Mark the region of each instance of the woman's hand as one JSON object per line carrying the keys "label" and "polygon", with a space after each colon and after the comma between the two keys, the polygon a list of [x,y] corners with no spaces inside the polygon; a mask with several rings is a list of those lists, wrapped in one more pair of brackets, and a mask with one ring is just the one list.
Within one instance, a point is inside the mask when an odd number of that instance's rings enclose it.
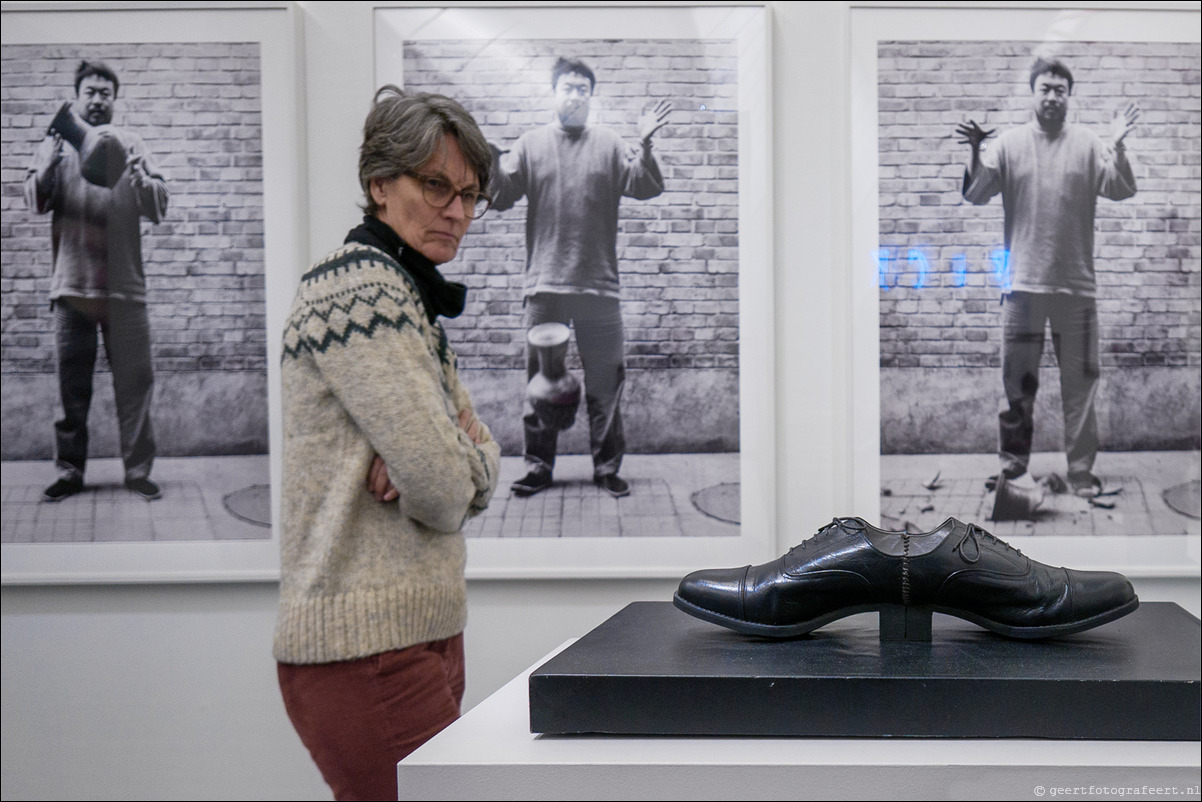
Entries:
{"label": "woman's hand", "polygon": [[399,498],[399,493],[389,478],[386,465],[380,455],[374,455],[366,480],[367,488],[378,502],[384,503],[393,501]]}
{"label": "woman's hand", "polygon": [[471,409],[462,409],[458,415],[458,426],[465,431],[475,444],[479,445],[482,443],[480,422],[475,416]]}
{"label": "woman's hand", "polygon": [[[378,454],[373,456],[366,479],[366,488],[378,502],[385,503],[393,501],[399,498],[399,492],[390,480],[386,464]],[[458,418],[458,424],[478,446],[482,442],[482,435],[480,422],[469,408],[459,411]]]}

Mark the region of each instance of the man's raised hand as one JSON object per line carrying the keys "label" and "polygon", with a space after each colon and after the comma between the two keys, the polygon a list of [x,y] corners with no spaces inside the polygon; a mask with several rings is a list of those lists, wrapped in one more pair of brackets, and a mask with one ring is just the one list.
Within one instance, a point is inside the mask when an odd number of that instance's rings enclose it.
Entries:
{"label": "man's raised hand", "polygon": [[969,120],[968,122],[959,124],[956,128],[956,134],[962,138],[958,140],[960,144],[968,144],[975,150],[979,149],[981,143],[987,138],[995,133],[997,129],[983,130],[974,120]]}
{"label": "man's raised hand", "polygon": [[669,115],[672,110],[671,102],[665,99],[661,99],[643,111],[639,123],[639,129],[641,137],[644,142],[649,142],[652,136],[667,124]]}
{"label": "man's raised hand", "polygon": [[1140,110],[1137,104],[1130,101],[1125,108],[1116,109],[1111,125],[1111,141],[1116,147],[1120,147],[1124,139],[1135,127],[1140,115]]}

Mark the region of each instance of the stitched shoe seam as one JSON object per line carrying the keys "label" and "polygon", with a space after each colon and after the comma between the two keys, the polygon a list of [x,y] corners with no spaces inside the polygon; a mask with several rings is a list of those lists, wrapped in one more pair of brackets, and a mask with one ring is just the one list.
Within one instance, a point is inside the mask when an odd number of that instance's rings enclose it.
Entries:
{"label": "stitched shoe seam", "polygon": [[1064,577],[1070,620],[1077,620],[1075,608],[1075,599],[1073,593],[1073,586],[1069,572],[1067,568],[1063,567],[1061,569]]}
{"label": "stitched shoe seam", "polygon": [[747,579],[751,566],[747,566],[744,570],[739,587],[740,593],[739,618],[743,620],[747,620],[746,611],[746,591]]}

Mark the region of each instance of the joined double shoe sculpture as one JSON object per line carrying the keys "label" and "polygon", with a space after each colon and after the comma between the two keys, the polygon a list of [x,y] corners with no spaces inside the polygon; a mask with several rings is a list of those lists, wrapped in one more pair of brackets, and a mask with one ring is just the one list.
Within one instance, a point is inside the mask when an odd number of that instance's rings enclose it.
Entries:
{"label": "joined double shoe sculpture", "polygon": [[1129,581],[1119,573],[1058,568],[1036,562],[978,526],[950,518],[931,532],[913,534],[879,529],[856,517],[837,519],[775,561],[761,565],[696,571],[683,578],[674,597],[675,606],[695,617],[745,634],[781,638],[803,635],[843,617],[866,612],[880,612],[880,640],[931,640],[931,613],[950,614],[1011,638],[1036,639],[1077,633],[1115,620],[1136,610],[1139,601]]}

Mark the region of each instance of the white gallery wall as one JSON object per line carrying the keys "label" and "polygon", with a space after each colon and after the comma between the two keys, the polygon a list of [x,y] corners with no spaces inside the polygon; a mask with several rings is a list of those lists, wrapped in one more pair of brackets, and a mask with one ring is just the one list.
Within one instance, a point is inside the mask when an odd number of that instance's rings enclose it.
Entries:
{"label": "white gallery wall", "polygon": [[[285,717],[270,651],[278,588],[272,581],[250,583],[5,586],[2,590],[2,768],[0,792],[4,799],[80,798],[169,799],[325,799],[330,795]],[[768,7],[772,54],[772,243],[774,295],[776,446],[774,520],[779,551],[803,540],[836,515],[854,514],[852,360],[856,321],[849,271],[852,208],[851,173],[850,28],[855,3],[768,2]],[[309,257],[327,252],[359,218],[356,151],[373,79],[372,2],[295,3],[304,37],[299,59],[307,220],[301,248]],[[473,580],[469,584],[466,708],[470,708],[562,642],[580,636],[632,601],[670,599],[679,577],[652,579]],[[1197,561],[1183,576],[1135,576],[1136,590],[1144,601],[1173,601],[1200,615]],[[1160,8],[1196,10],[1198,3],[1157,3]],[[4,3],[4,10],[47,4]]]}

